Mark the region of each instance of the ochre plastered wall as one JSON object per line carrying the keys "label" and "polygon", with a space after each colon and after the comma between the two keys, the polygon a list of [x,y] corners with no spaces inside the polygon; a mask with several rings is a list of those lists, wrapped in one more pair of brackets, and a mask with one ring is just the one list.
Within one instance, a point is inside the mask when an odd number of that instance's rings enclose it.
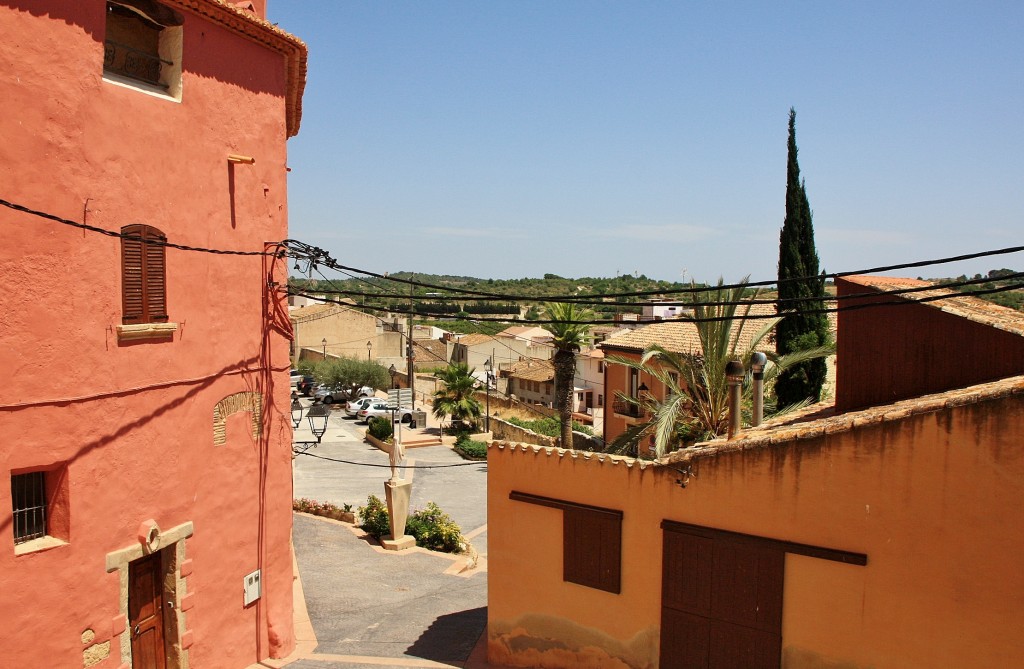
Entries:
{"label": "ochre plastered wall", "polygon": [[[498,444],[489,450],[489,652],[491,660],[526,666],[657,666],[662,545],[660,521],[665,519],[867,554],[869,563],[863,567],[791,555],[786,558],[783,624],[783,665],[786,669],[915,667],[1018,666],[1024,661],[1023,614],[1024,574],[1018,567],[1023,548],[1024,462],[1017,436],[1024,425],[1024,379],[1016,378],[992,398],[980,400],[970,390],[938,409],[916,412],[906,406],[886,412],[848,414],[846,428],[818,426],[802,432],[779,429],[777,444],[737,444],[737,450],[673,466],[692,474],[610,457]],[[616,595],[562,581],[561,514],[556,510],[508,500],[511,490],[622,510],[622,592]]]}
{"label": "ochre plastered wall", "polygon": [[[113,641],[111,657],[118,660],[119,578],[104,570],[104,556],[137,542],[139,523],[152,518],[163,528],[193,522],[194,533],[188,540],[188,591],[194,595],[185,633],[193,666],[246,666],[260,659],[286,654],[292,648],[291,471],[286,307],[266,292],[268,278],[284,282],[286,266],[260,258],[167,251],[167,302],[171,321],[180,325],[171,338],[119,342],[115,328],[122,322],[119,240],[0,207],[0,273],[8,282],[0,298],[0,375],[7,380],[0,393],[0,608],[6,617],[0,636],[3,664],[13,666],[83,666],[82,630],[93,630],[93,646]],[[112,231],[131,223],[153,224],[177,244],[263,251],[265,243],[286,238],[285,60],[281,54],[185,10],[182,97],[180,103],[102,81],[105,2],[14,0],[0,6],[0,97],[7,112],[0,116],[0,198]],[[11,527],[9,471],[41,466],[66,466],[69,528],[66,544],[16,557]],[[211,417],[218,402],[239,392],[261,395],[261,431],[255,440],[249,412],[226,416],[225,445],[213,446]],[[263,568],[263,597],[254,606],[242,607],[242,577],[257,568]],[[255,164],[228,165],[227,154],[254,156]],[[25,633],[46,620],[46,634]]]}

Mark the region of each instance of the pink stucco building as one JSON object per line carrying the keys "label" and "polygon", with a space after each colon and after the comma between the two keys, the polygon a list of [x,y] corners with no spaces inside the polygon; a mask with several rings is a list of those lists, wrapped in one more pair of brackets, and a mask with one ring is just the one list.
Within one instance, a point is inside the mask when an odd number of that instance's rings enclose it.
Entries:
{"label": "pink stucco building", "polygon": [[292,650],[291,471],[287,308],[273,284],[287,279],[275,242],[287,238],[286,139],[298,132],[306,59],[304,43],[265,22],[265,3],[209,0],[6,0],[0,6],[0,228],[0,265],[5,282],[0,307],[0,506],[0,667],[242,667]]}

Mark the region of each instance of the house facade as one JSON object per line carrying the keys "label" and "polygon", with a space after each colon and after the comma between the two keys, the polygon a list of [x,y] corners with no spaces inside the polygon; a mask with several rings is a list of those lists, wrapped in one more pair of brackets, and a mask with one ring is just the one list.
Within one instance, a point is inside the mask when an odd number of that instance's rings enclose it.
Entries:
{"label": "house facade", "polygon": [[307,351],[306,357],[316,359],[344,357],[362,359],[400,361],[404,356],[403,346],[404,334],[381,329],[377,318],[369,314],[337,304],[319,304],[311,306],[292,309],[289,315],[294,331],[292,353],[294,365],[303,357],[303,351]]}
{"label": "house facade", "polygon": [[[1024,423],[1024,321],[1019,313],[946,292],[941,302],[921,303],[909,295],[881,297],[897,305],[840,311],[837,397],[834,405],[817,405],[794,417],[769,422],[734,439],[701,443],[654,462],[497,442],[489,451],[489,660],[497,665],[558,667],[743,667],[747,669],[899,668],[1019,666],[1024,660],[1023,574],[1017,566],[1024,535],[1014,530],[1024,521],[1024,465],[1018,442]],[[884,341],[917,352],[942,350],[950,332],[977,325],[1002,341],[1003,377],[984,381],[947,373],[940,383],[914,358],[892,382],[874,360]],[[986,336],[955,341],[964,360],[985,356]],[[872,292],[873,279],[852,277],[839,282],[839,295]],[[857,399],[858,408],[843,411],[844,391],[864,399],[863,383],[876,386],[874,400]],[[900,387],[909,397],[882,401]],[[933,317],[954,318],[935,330]]]}
{"label": "house facade", "polygon": [[539,360],[529,359],[513,364],[507,371],[503,371],[502,375],[508,378],[507,393],[516,397],[519,401],[534,404],[540,404],[550,407],[554,401],[554,365],[548,360]]}
{"label": "house facade", "polygon": [[5,623],[0,635],[0,665],[16,667],[244,667],[293,649],[288,323],[283,291],[288,269],[274,241],[287,238],[286,139],[299,131],[307,52],[302,42],[265,21],[262,0],[245,9],[212,0],[79,0],[75,2],[11,0],[0,5],[0,96],[8,111],[0,117],[1,264],[11,284],[0,299],[0,373],[11,382],[0,388],[0,541],[0,603]]}
{"label": "house facade", "polygon": [[[604,367],[605,409],[603,420],[605,440],[610,443],[631,426],[645,422],[650,418],[641,406],[622,400],[620,395],[633,398],[650,397],[663,401],[668,393],[665,385],[648,373],[615,362],[616,358],[636,362],[640,361],[644,352],[649,346],[656,345],[678,355],[702,355],[702,347],[697,328],[692,322],[675,320],[660,322],[621,332],[600,342],[597,347],[605,353]],[[759,325],[733,329],[733,341],[739,350],[747,349]],[[742,311],[756,317],[775,315],[775,309],[770,305],[754,304]],[[641,445],[643,452],[653,447],[653,436],[649,442]],[[766,338],[763,345],[769,348],[774,346]]]}

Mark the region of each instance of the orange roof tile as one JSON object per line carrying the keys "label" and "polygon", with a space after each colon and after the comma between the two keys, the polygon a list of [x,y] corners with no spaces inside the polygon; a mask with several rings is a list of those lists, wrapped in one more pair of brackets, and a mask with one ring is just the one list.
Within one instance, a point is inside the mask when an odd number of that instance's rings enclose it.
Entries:
{"label": "orange roof tile", "polygon": [[[598,344],[600,348],[636,351],[641,351],[652,345],[658,345],[673,353],[698,355],[703,352],[697,328],[693,322],[682,320],[671,320],[658,322],[614,336]],[[734,325],[733,340],[742,349],[748,347],[753,337],[761,328],[763,323],[762,318],[748,321],[741,330]],[[750,305],[749,314],[759,316],[775,315],[776,311],[773,305],[756,304]],[[766,339],[762,342],[766,348],[770,348]],[[741,313],[743,308],[739,308],[736,312]]]}
{"label": "orange roof tile", "polygon": [[455,343],[470,346],[495,342],[494,338],[489,335],[481,333],[472,333],[470,334],[463,335],[457,339]]}
{"label": "orange roof tile", "polygon": [[554,366],[549,360],[537,359],[528,359],[517,362],[508,369],[508,376],[531,381],[551,381],[554,377]]}

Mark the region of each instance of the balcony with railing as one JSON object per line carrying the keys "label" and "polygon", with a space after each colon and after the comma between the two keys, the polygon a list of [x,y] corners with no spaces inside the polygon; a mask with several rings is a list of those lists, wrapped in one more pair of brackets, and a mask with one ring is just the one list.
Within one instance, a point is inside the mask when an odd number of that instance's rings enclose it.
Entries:
{"label": "balcony with railing", "polygon": [[161,72],[162,65],[172,65],[172,62],[163,59],[153,53],[111,40],[106,40],[104,50],[104,70],[108,72],[159,87],[166,90],[169,86],[161,82]]}
{"label": "balcony with railing", "polygon": [[613,412],[618,415],[636,419],[646,418],[647,411],[642,407],[619,398],[614,398],[612,404]]}

